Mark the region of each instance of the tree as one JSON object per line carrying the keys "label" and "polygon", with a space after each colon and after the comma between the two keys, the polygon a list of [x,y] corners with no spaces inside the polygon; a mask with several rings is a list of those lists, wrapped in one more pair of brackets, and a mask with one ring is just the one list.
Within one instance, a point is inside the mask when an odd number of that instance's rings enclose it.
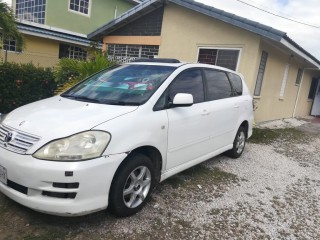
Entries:
{"label": "tree", "polygon": [[13,39],[16,41],[16,45],[18,50],[22,50],[24,45],[24,40],[23,35],[17,28],[14,15],[12,9],[4,2],[0,1],[0,29],[2,33],[2,41],[0,42],[5,42],[6,40]]}

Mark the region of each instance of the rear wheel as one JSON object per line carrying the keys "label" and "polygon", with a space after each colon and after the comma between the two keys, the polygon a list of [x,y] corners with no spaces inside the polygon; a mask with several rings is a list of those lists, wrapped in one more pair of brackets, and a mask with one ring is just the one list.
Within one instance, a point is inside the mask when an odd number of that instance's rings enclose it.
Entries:
{"label": "rear wheel", "polygon": [[242,126],[239,128],[233,143],[233,148],[230,150],[226,152],[226,155],[233,158],[237,158],[241,156],[244,150],[246,142],[246,129]]}
{"label": "rear wheel", "polygon": [[109,205],[111,212],[115,215],[120,217],[124,217],[129,216],[136,213],[142,209],[149,197],[154,185],[155,181],[155,173],[154,167],[150,158],[142,154],[134,154],[129,156],[125,163],[120,167],[115,176],[111,186],[109,198]]}

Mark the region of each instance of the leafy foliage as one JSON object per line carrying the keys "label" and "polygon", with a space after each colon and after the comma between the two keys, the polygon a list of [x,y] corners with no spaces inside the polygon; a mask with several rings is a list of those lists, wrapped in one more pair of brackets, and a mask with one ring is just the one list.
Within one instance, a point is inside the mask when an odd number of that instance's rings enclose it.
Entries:
{"label": "leafy foliage", "polygon": [[17,42],[17,46],[18,50],[22,50],[23,48],[24,41],[23,34],[18,31],[15,20],[14,15],[10,7],[4,2],[0,1],[0,26],[2,34],[2,41],[0,41],[1,42],[0,49],[2,48],[2,42],[7,40],[10,39],[15,39]]}
{"label": "leafy foliage", "polygon": [[9,63],[0,64],[0,113],[7,113],[16,108],[26,104],[32,102],[45,98],[53,96],[54,92],[56,88],[56,84],[52,70],[48,68],[35,67],[33,64],[23,64]]}
{"label": "leafy foliage", "polygon": [[82,61],[74,59],[65,58],[61,59],[55,71],[55,77],[58,84],[58,89],[56,90],[56,94],[63,92],[79,82],[89,76],[101,70],[105,69],[114,65],[115,63],[108,60],[105,54],[94,52],[91,58],[85,61]]}

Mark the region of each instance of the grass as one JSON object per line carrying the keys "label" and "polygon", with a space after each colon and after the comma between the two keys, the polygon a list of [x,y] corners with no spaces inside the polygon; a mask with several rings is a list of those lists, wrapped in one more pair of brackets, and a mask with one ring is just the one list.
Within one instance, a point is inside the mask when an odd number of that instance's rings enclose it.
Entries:
{"label": "grass", "polygon": [[294,128],[273,129],[263,129],[255,128],[254,127],[252,136],[248,139],[248,142],[252,143],[261,144],[269,144],[275,141],[280,139],[282,140],[286,140],[290,139],[290,141],[295,142],[299,142],[305,140],[308,136],[304,133]]}
{"label": "grass", "polygon": [[212,184],[216,184],[216,185],[230,181],[237,181],[238,177],[235,175],[231,173],[225,172],[217,168],[210,169],[202,165],[197,165],[193,167],[182,172],[177,175],[171,177],[164,182],[165,184],[169,184],[172,188],[184,187],[197,184],[205,184],[209,182]]}

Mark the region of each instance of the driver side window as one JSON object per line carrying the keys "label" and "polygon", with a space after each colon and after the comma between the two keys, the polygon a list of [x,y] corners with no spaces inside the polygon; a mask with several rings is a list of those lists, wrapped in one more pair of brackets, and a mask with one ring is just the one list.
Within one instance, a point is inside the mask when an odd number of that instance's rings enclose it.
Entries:
{"label": "driver side window", "polygon": [[193,96],[194,101],[195,105],[197,103],[204,102],[204,90],[202,76],[201,71],[198,69],[190,69],[181,73],[174,81],[169,88],[168,97],[169,95],[169,100],[172,101],[174,97],[177,93],[185,93],[192,94]]}

